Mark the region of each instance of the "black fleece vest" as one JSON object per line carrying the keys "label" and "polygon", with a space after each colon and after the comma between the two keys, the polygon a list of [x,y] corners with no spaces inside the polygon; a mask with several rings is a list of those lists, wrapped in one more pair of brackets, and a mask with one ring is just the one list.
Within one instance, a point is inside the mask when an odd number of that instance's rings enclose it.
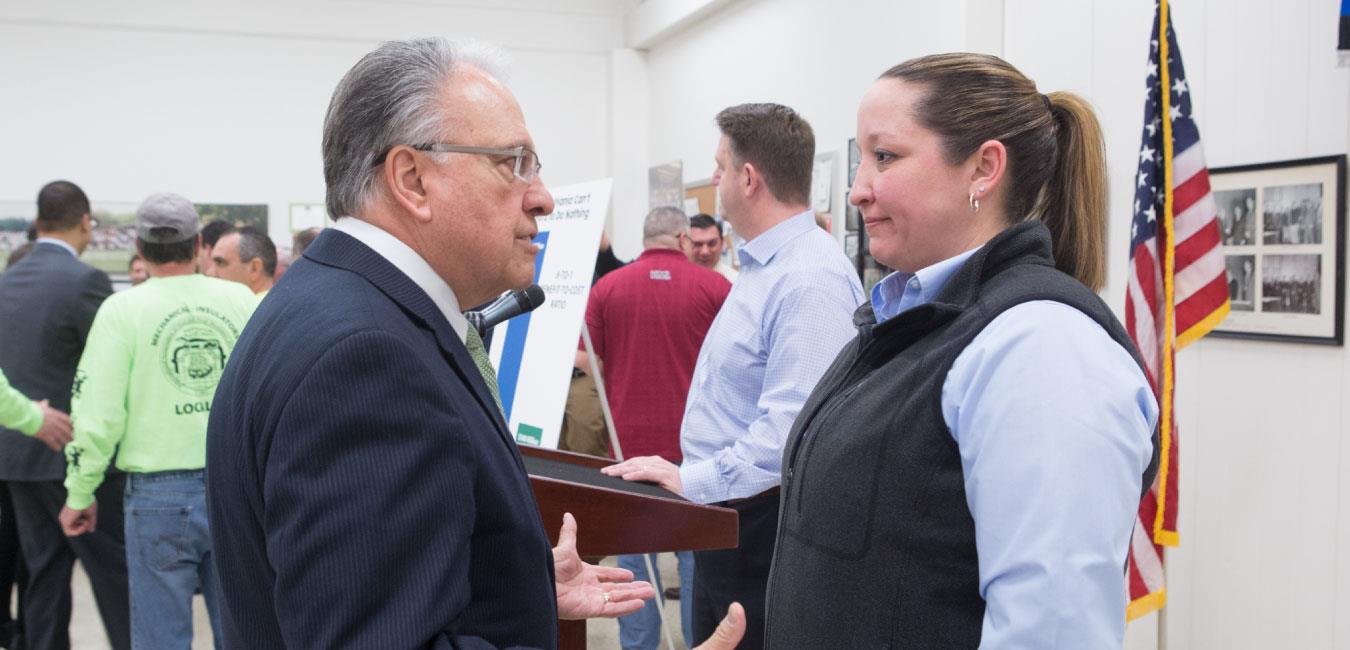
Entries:
{"label": "black fleece vest", "polygon": [[[1040,222],[1024,222],[1006,230],[969,258],[932,303],[914,307],[878,326],[869,303],[854,315],[859,334],[841,353],[806,402],[787,441],[783,464],[782,512],[768,594],[767,648],[976,648],[980,641],[985,604],[979,593],[974,521],[968,509],[960,454],[941,413],[941,390],[950,367],[970,342],[1000,313],[1027,301],[1048,300],[1070,305],[1090,317],[1137,360],[1141,359],[1124,329],[1097,295],[1053,266],[1050,235]],[[1157,461],[1157,436],[1154,432],[1154,460],[1144,478],[1144,488],[1151,484]]]}

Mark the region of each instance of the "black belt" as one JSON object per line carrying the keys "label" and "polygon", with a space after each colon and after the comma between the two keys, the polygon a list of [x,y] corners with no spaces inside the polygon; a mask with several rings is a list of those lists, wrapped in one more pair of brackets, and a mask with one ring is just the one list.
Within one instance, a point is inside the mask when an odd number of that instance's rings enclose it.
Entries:
{"label": "black belt", "polygon": [[725,500],[725,505],[729,506],[765,497],[772,496],[777,497],[780,493],[780,486],[775,486],[753,496],[742,498]]}

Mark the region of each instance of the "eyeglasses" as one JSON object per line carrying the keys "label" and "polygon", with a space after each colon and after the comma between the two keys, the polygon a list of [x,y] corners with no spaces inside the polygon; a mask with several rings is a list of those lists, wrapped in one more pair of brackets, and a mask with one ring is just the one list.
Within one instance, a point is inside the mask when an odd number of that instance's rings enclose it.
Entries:
{"label": "eyeglasses", "polygon": [[[411,146],[414,150],[444,153],[459,153],[474,154],[500,157],[503,164],[507,159],[514,158],[513,175],[526,183],[531,183],[537,178],[542,167],[541,163],[536,152],[524,146],[520,146],[509,148],[498,148],[458,145],[443,143],[427,143]],[[376,164],[384,162],[382,156]]]}

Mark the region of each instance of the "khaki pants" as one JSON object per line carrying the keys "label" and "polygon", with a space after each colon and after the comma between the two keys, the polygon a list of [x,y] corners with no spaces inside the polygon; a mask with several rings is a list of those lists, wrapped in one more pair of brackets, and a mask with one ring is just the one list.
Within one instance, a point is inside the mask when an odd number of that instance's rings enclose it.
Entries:
{"label": "khaki pants", "polygon": [[608,435],[596,385],[592,377],[588,374],[572,378],[560,433],[559,449],[601,457],[608,457]]}

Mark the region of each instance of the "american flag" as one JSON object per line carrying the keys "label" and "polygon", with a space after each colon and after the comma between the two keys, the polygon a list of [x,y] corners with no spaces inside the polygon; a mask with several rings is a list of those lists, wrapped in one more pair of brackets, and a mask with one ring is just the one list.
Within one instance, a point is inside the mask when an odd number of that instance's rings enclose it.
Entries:
{"label": "american flag", "polygon": [[1160,406],[1161,458],[1157,480],[1142,500],[1132,540],[1128,574],[1129,606],[1127,617],[1131,620],[1162,607],[1166,599],[1163,568],[1164,546],[1177,546],[1177,434],[1173,404],[1175,380],[1173,363],[1176,350],[1202,337],[1224,319],[1229,309],[1227,278],[1220,243],[1220,231],[1198,131],[1192,117],[1192,103],[1166,0],[1161,1],[1154,21],[1147,74],[1148,89],[1131,230],[1130,264],[1125,311],[1126,327],[1144,359],[1151,384]]}

